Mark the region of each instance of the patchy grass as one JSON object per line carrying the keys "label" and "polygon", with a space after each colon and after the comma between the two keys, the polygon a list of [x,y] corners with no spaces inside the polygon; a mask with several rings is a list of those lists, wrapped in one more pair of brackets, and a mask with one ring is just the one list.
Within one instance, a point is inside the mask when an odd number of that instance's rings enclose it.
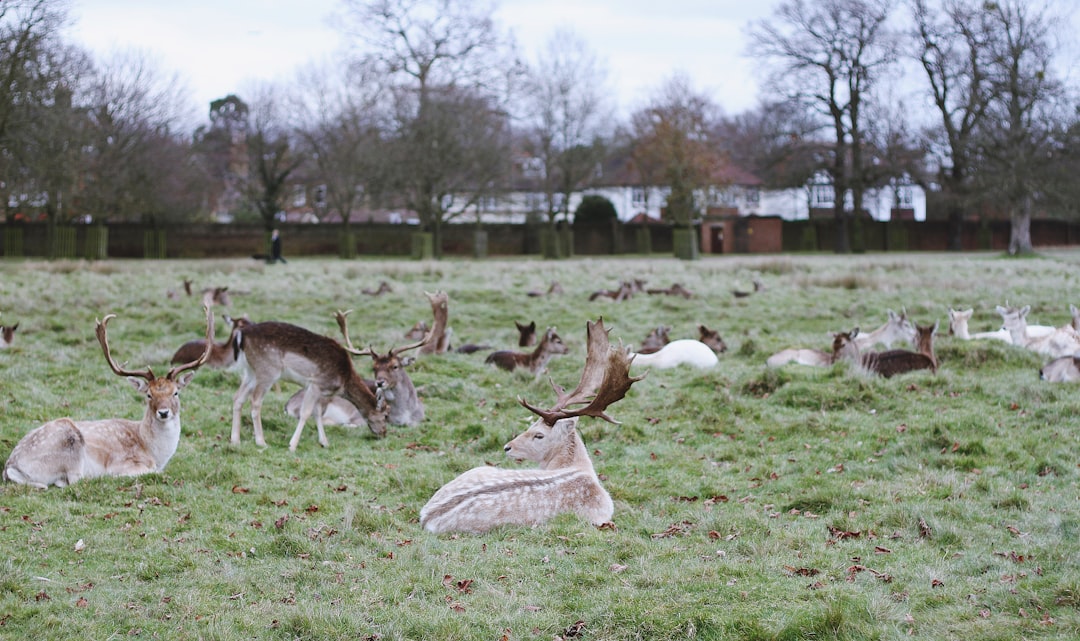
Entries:
{"label": "patchy grass", "polygon": [[[0,262],[3,323],[20,323],[14,347],[0,352],[0,451],[5,456],[26,431],[52,418],[138,417],[139,395],[107,369],[93,334],[93,319],[116,312],[109,336],[118,361],[163,371],[175,347],[201,334],[199,297],[182,297],[183,278],[201,288],[227,285],[234,299],[230,314],[286,321],[335,336],[334,310],[349,309],[353,341],[383,349],[404,342],[403,332],[431,312],[423,291],[447,290],[455,342],[515,346],[514,319],[557,328],[572,352],[550,362],[552,379],[571,386],[583,363],[585,321],[603,316],[615,339],[636,345],[658,323],[672,326],[672,338],[696,337],[698,322],[720,330],[730,348],[714,371],[655,370],[609,411],[622,425],[582,421],[582,434],[616,504],[615,530],[599,530],[566,515],[541,528],[502,528],[482,536],[433,536],[418,528],[418,510],[437,488],[464,470],[486,463],[509,466],[500,448],[530,420],[516,397],[542,404],[553,398],[548,382],[485,367],[482,354],[423,357],[410,370],[427,408],[426,422],[376,441],[366,430],[328,427],[330,448],[321,449],[309,425],[295,454],[286,448],[295,424],[279,410],[294,388],[286,384],[268,395],[264,416],[269,448],[255,447],[247,418],[241,445],[227,442],[237,373],[202,370],[183,394],[183,438],[164,474],[95,480],[46,491],[0,485],[0,636],[15,638],[386,639],[821,639],[1072,639],[1080,636],[1080,529],[1077,388],[1038,381],[1039,356],[1000,343],[960,342],[945,335],[946,309],[974,307],[973,331],[1000,325],[996,303],[1031,304],[1031,322],[1064,325],[1080,277],[1078,252],[1054,252],[1020,262],[983,254],[937,255],[717,257],[688,263],[665,259],[462,261],[303,260],[272,266],[244,260]],[[766,356],[788,346],[828,348],[832,331],[875,328],[902,307],[919,323],[942,322],[937,348],[942,370],[875,380],[838,368],[764,368]],[[679,282],[696,297],[638,296],[624,302],[587,301],[590,293],[634,276],[660,288]],[[565,294],[535,299],[524,294],[560,280]],[[383,279],[394,291],[377,299],[360,294]],[[736,299],[756,278],[764,291]]]}

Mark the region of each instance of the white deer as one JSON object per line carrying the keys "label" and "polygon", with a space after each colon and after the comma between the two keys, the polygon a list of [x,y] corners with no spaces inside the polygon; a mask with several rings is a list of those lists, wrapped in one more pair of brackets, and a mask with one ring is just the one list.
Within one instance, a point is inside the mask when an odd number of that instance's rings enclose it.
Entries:
{"label": "white deer", "polygon": [[322,419],[327,402],[336,394],[353,404],[364,417],[371,432],[380,437],[386,434],[387,410],[356,372],[348,349],[332,339],[288,323],[269,321],[254,324],[241,329],[235,340],[238,366],[243,373],[243,379],[233,401],[231,443],[240,443],[242,405],[250,398],[255,443],[265,447],[261,413],[264,396],[276,381],[283,378],[300,384],[304,389],[297,426],[289,443],[290,451],[296,449],[307,420],[314,411],[320,446],[328,446]]}
{"label": "white deer", "polygon": [[882,344],[889,349],[894,341],[905,341],[914,346],[916,332],[914,326],[906,315],[906,310],[902,310],[899,314],[890,309],[887,313],[888,319],[883,325],[868,333],[861,333],[854,337],[855,343],[860,350],[867,350],[878,344]]}
{"label": "white deer", "polygon": [[857,362],[860,356],[860,351],[855,342],[859,334],[859,328],[855,328],[849,332],[833,333],[832,353],[810,348],[790,348],[782,350],[770,356],[766,362],[767,367],[776,368],[791,363],[809,366],[822,367],[828,367],[842,360]]}
{"label": "white deer", "polygon": [[126,377],[147,399],[145,412],[141,421],[116,418],[82,421],[65,418],[53,420],[32,430],[17,443],[6,462],[2,476],[6,480],[44,489],[52,485],[62,487],[84,478],[104,476],[131,476],[162,471],[177,449],[181,431],[179,393],[190,381],[195,370],[208,359],[213,341],[213,315],[207,307],[206,349],[196,360],[174,367],[163,377],[156,377],[151,370],[133,371],[121,369],[110,354],[106,329],[112,313],[96,323],[96,335],[108,364],[115,374]]}
{"label": "white deer", "polygon": [[[973,309],[961,310],[948,309],[949,319],[949,334],[963,340],[972,340],[987,339],[998,340],[1012,344],[1012,337],[1008,328],[1002,327],[995,331],[970,333],[968,323],[973,313]],[[1031,337],[1040,337],[1052,334],[1057,329],[1051,326],[1039,325],[1027,325],[1027,335]],[[1076,321],[1074,317],[1074,329]]]}
{"label": "white deer", "polygon": [[1019,308],[1009,306],[1005,307],[998,305],[996,309],[1003,319],[1005,328],[1009,330],[1013,344],[1055,358],[1077,354],[1080,350],[1080,335],[1070,324],[1055,329],[1052,333],[1040,336],[1030,334],[1026,321],[1026,316],[1030,310],[1030,305]]}
{"label": "white deer", "polygon": [[[541,418],[503,448],[511,459],[535,461],[540,469],[507,469],[484,466],[467,471],[439,489],[420,511],[420,524],[432,533],[459,532],[481,533],[502,525],[539,525],[562,513],[574,513],[598,526],[610,521],[614,511],[612,499],[599,480],[585,445],[576,428],[580,416],[593,416],[615,423],[605,412],[606,408],[624,397],[632,384],[643,377],[629,377],[631,357],[625,350],[610,347],[602,319],[587,323],[588,349],[585,366],[578,387],[569,394],[553,383],[558,399],[554,407],[546,410],[537,408],[519,398],[520,403]],[[586,406],[572,410],[567,408],[582,404]]]}
{"label": "white deer", "polygon": [[632,353],[634,367],[647,367],[659,369],[673,368],[682,365],[687,365],[703,369],[714,367],[718,364],[719,360],[714,350],[700,340],[690,339],[679,339],[668,343],[659,350],[652,353]]}

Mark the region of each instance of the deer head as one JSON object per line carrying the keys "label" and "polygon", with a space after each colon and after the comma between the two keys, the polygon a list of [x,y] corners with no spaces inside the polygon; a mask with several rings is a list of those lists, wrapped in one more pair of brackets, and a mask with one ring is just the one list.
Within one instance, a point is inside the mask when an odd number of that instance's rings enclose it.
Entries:
{"label": "deer head", "polygon": [[391,390],[406,376],[404,370],[410,361],[401,357],[404,352],[424,346],[432,337],[431,329],[421,340],[406,345],[392,348],[386,354],[380,354],[371,346],[364,350],[359,350],[354,347],[349,336],[347,326],[347,316],[353,310],[343,311],[338,310],[334,315],[345,342],[345,349],[352,354],[360,356],[367,355],[372,357],[374,375],[377,388],[381,390]]}

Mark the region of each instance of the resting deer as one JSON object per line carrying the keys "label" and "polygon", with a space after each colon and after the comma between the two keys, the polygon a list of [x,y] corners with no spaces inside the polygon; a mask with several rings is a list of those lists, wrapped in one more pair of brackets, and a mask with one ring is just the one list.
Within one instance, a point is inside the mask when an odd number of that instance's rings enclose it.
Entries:
{"label": "resting deer", "polygon": [[206,288],[202,290],[203,298],[203,305],[208,306],[213,305],[226,307],[231,306],[231,298],[228,292],[228,286],[218,286],[220,287]]}
{"label": "resting deer", "polygon": [[1010,333],[1012,343],[1030,350],[1056,358],[1073,355],[1080,352],[1080,335],[1070,324],[1055,329],[1052,333],[1040,336],[1034,335],[1030,332],[1026,322],[1026,316],[1030,310],[1030,305],[1022,308],[1010,307],[1003,307],[999,305],[996,309],[1003,319],[1005,327]]}
{"label": "resting deer", "polygon": [[526,347],[534,345],[536,342],[536,325],[535,321],[531,321],[528,325],[524,325],[516,321],[515,320],[515,325],[519,333],[518,347]]}
{"label": "resting deer", "polygon": [[328,446],[322,419],[326,404],[333,395],[338,394],[357,408],[373,434],[380,437],[386,434],[386,408],[381,406],[375,394],[355,371],[348,349],[332,339],[288,323],[270,321],[253,324],[240,330],[234,341],[238,363],[244,376],[233,401],[231,443],[240,443],[241,414],[244,403],[250,398],[255,442],[260,446],[266,446],[261,417],[263,398],[272,385],[281,378],[298,383],[305,389],[299,412],[299,421],[289,444],[290,451],[295,451],[307,420],[314,411],[320,446]]}
{"label": "resting deer", "polygon": [[660,325],[651,331],[642,341],[637,350],[637,354],[650,354],[658,351],[670,342],[670,338],[669,333],[671,328],[668,326]]}
{"label": "resting deer", "polygon": [[545,292],[537,290],[531,290],[527,292],[527,296],[532,297],[539,297],[549,295],[562,294],[564,290],[558,281],[552,281],[549,287]]}
{"label": "resting deer", "polygon": [[393,290],[387,281],[380,281],[379,287],[376,289],[362,288],[361,293],[371,296],[380,296],[385,293],[389,293]]}
{"label": "resting deer", "polygon": [[648,354],[638,353],[634,354],[634,367],[650,367],[660,369],[673,368],[682,365],[688,365],[699,368],[711,368],[718,364],[717,354],[709,347],[700,341],[689,339],[678,339],[667,344],[657,352]]}
{"label": "resting deer", "polygon": [[508,350],[501,350],[490,353],[485,360],[485,364],[493,364],[502,369],[512,371],[520,367],[528,370],[537,377],[539,377],[549,361],[553,356],[567,353],[568,349],[553,327],[549,327],[535,350],[530,353],[517,352]]}
{"label": "resting deer", "polygon": [[673,296],[680,296],[687,299],[693,298],[694,294],[685,288],[679,283],[674,283],[668,289],[655,288],[645,289],[646,293],[650,295],[655,295],[659,294]]}
{"label": "resting deer", "polygon": [[938,365],[933,345],[934,336],[938,326],[936,322],[930,326],[924,326],[916,325],[916,343],[918,352],[899,349],[861,354],[859,362],[862,368],[869,372],[887,378],[895,375],[917,370],[928,369],[936,373]]}
{"label": "resting deer", "polygon": [[906,315],[905,309],[899,315],[891,310],[887,310],[888,319],[883,325],[868,333],[861,333],[854,339],[860,350],[866,350],[880,343],[889,348],[896,341],[901,340],[913,345],[915,344],[915,330],[913,325]]}
{"label": "resting deer", "polygon": [[1062,357],[1052,360],[1040,369],[1040,379],[1049,382],[1069,382],[1080,381],[1080,358],[1074,355]]}
{"label": "resting deer", "polygon": [[434,319],[427,342],[420,349],[420,354],[441,354],[447,352],[450,346],[450,338],[452,331],[448,326],[448,297],[446,293],[440,291],[433,293],[424,292],[431,304]]}
{"label": "resting deer", "polygon": [[150,368],[140,371],[125,370],[118,366],[111,355],[106,329],[112,313],[96,323],[95,332],[109,367],[116,375],[126,377],[146,398],[146,409],[141,422],[118,418],[84,421],[61,418],[35,428],[18,442],[8,458],[3,470],[4,480],[44,489],[51,485],[62,487],[84,478],[104,476],[131,476],[162,471],[177,449],[181,431],[179,393],[190,381],[195,371],[209,358],[214,336],[212,311],[206,308],[206,349],[197,359],[170,369],[164,377],[156,377]]}
{"label": "resting deer", "polygon": [[961,310],[955,310],[950,308],[948,311],[949,323],[949,334],[961,340],[973,340],[986,339],[999,340],[1008,343],[1012,343],[1010,332],[1003,327],[996,331],[990,332],[980,332],[973,334],[969,333],[968,323],[973,314],[973,309]]}
{"label": "resting deer", "polygon": [[599,298],[609,298],[617,302],[631,298],[635,294],[645,291],[644,285],[646,281],[639,279],[622,281],[617,289],[613,290],[598,290],[590,295],[589,300],[593,301]]}
{"label": "resting deer", "polygon": [[[633,383],[643,378],[629,376],[631,357],[624,350],[610,347],[607,330],[601,320],[587,323],[588,344],[586,362],[578,387],[570,393],[552,383],[557,396],[556,404],[549,409],[540,409],[521,399],[520,403],[540,418],[503,448],[506,454],[517,461],[529,460],[539,464],[539,469],[507,469],[484,466],[467,471],[439,489],[420,511],[420,524],[432,533],[460,532],[481,533],[502,525],[541,525],[561,513],[574,513],[597,526],[610,522],[614,511],[613,502],[596,473],[586,447],[576,428],[580,416],[591,416],[617,423],[604,412],[612,404],[623,398]],[[568,408],[584,404],[577,410]]]}
{"label": "resting deer", "polygon": [[[229,336],[224,342],[212,342],[210,356],[204,364],[207,368],[218,369],[231,368],[236,363],[233,342],[238,331],[244,327],[251,325],[251,321],[246,316],[235,319],[227,315],[223,315],[224,320],[231,327]],[[171,364],[176,364],[189,362],[197,358],[205,349],[207,342],[203,339],[188,341],[176,351],[171,359]]]}
{"label": "resting deer", "polygon": [[419,321],[404,334],[405,338],[409,340],[419,340],[423,338],[427,335],[429,328],[424,320]]}
{"label": "resting deer", "polygon": [[698,325],[699,335],[699,341],[711,348],[714,352],[718,354],[726,352],[727,347],[718,331],[712,330],[701,324]]}
{"label": "resting deer", "polygon": [[13,344],[14,335],[19,326],[17,322],[14,326],[0,326],[0,349],[7,348]]}
{"label": "resting deer", "polygon": [[766,365],[771,368],[780,367],[789,363],[793,363],[810,366],[828,367],[842,360],[858,361],[860,353],[855,341],[860,329],[856,327],[849,332],[833,333],[832,353],[808,348],[791,348],[783,350],[774,354],[767,359]]}

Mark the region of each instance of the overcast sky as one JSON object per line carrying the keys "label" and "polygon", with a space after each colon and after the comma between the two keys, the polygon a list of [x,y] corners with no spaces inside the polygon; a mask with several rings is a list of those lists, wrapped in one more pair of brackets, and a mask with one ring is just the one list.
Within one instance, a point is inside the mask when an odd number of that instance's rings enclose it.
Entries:
{"label": "overcast sky", "polygon": [[[333,55],[342,46],[341,33],[328,18],[339,6],[338,0],[94,0],[72,0],[72,38],[102,58],[117,49],[133,48],[151,53],[163,72],[176,72],[189,88],[197,109],[206,110],[210,101],[238,92],[255,80],[288,80],[306,63]],[[655,88],[677,71],[690,75],[696,89],[710,95],[729,114],[741,112],[756,105],[755,61],[744,56],[748,22],[769,16],[776,0],[501,0],[496,16],[503,28],[513,31],[524,57],[532,61],[558,27],[569,27],[585,40],[607,68],[620,110],[627,112],[642,103]]]}

